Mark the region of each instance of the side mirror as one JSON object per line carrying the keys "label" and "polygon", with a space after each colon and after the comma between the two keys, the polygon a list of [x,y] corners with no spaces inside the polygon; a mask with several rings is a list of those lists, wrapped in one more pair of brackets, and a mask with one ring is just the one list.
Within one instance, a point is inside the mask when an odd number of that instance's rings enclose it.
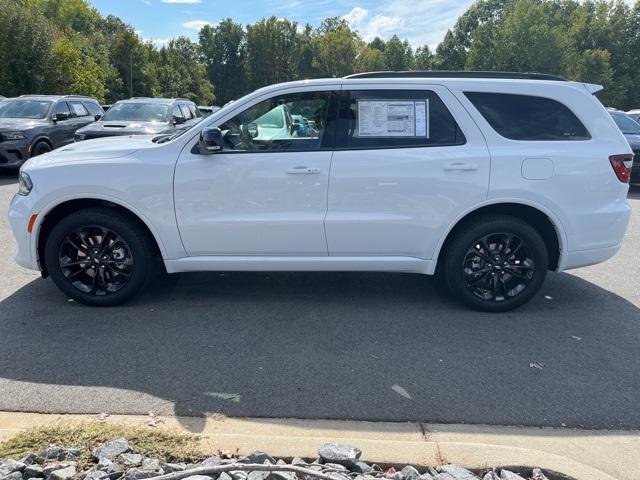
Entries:
{"label": "side mirror", "polygon": [[94,120],[97,121],[99,121],[102,117],[102,115],[98,114],[94,116]]}
{"label": "side mirror", "polygon": [[174,114],[173,118],[173,122],[175,125],[180,124],[182,124],[186,122],[186,118],[183,116],[175,116]]}
{"label": "side mirror", "polygon": [[202,155],[209,155],[221,151],[223,148],[223,142],[222,133],[220,129],[216,127],[206,129],[201,132],[200,138],[197,144],[197,152]]}
{"label": "side mirror", "polygon": [[300,124],[298,123],[292,123],[290,126],[290,133],[296,133],[300,131]]}
{"label": "side mirror", "polygon": [[52,118],[52,119],[54,122],[66,120],[70,118],[71,117],[70,113],[69,113],[63,112],[65,113],[55,113]]}

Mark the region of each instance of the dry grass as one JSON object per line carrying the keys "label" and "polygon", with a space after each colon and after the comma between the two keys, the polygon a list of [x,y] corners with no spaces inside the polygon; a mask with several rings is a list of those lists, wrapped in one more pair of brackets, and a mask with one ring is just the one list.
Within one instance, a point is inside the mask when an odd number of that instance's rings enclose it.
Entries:
{"label": "dry grass", "polygon": [[23,432],[5,441],[0,444],[0,458],[10,458],[17,459],[29,452],[39,452],[48,447],[53,445],[65,448],[82,448],[82,454],[78,461],[78,469],[89,468],[92,463],[91,452],[95,447],[107,441],[122,437],[126,438],[134,451],[148,457],[156,458],[165,462],[196,462],[206,457],[205,453],[201,447],[197,436],[188,434],[176,433],[166,429],[154,429],[147,427],[124,426],[105,423],[81,423],[40,428]]}

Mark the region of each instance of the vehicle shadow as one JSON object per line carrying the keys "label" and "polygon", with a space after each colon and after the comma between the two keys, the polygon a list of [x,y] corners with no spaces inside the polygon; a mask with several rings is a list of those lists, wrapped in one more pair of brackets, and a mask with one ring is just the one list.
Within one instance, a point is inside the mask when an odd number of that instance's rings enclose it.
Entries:
{"label": "vehicle shadow", "polygon": [[0,169],[0,186],[8,185],[13,184],[18,184],[18,172],[13,170],[5,169]]}
{"label": "vehicle shadow", "polygon": [[[49,280],[35,279],[0,303],[0,410],[23,410],[75,413],[155,413],[202,417],[216,413],[232,416],[379,420],[640,429],[640,375],[640,309],[620,296],[571,274],[551,274],[540,295],[518,311],[497,315],[472,312],[437,294],[432,278],[406,274],[360,273],[236,273],[182,274],[162,278],[143,296],[127,306],[100,309],[86,307],[67,300]],[[205,422],[191,419],[184,427],[199,432]]]}
{"label": "vehicle shadow", "polygon": [[640,199],[640,184],[631,184],[630,187],[629,191],[628,198],[635,199]]}

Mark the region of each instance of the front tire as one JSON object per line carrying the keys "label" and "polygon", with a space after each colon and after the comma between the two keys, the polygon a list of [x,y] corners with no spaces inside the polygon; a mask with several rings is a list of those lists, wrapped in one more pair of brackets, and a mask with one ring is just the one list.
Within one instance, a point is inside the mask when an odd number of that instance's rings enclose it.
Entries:
{"label": "front tire", "polygon": [[548,266],[548,254],[545,242],[537,231],[527,223],[517,218],[506,215],[492,215],[478,218],[466,224],[453,237],[447,248],[440,273],[449,290],[455,298],[474,309],[489,312],[504,312],[518,307],[529,301],[540,289],[546,277]]}
{"label": "front tire", "polygon": [[122,304],[137,295],[153,277],[156,258],[153,240],[144,227],[139,222],[114,208],[86,208],[71,214],[57,223],[48,236],[45,246],[45,264],[54,283],[70,298],[86,305],[97,306],[110,306]]}
{"label": "front tire", "polygon": [[34,145],[31,153],[31,157],[33,157],[47,153],[52,151],[52,147],[45,141],[40,140],[42,141],[39,141]]}

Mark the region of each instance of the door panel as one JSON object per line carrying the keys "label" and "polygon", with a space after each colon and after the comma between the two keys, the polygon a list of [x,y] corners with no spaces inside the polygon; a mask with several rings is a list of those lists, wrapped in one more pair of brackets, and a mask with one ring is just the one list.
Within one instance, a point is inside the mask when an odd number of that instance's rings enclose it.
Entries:
{"label": "door panel", "polygon": [[[441,98],[463,134],[460,138],[453,135],[453,144],[445,146],[417,146],[420,142],[414,138],[392,138],[388,143],[390,148],[375,148],[376,143],[384,145],[385,139],[366,138],[350,141],[347,136],[355,137],[353,104],[345,93],[338,134],[339,143],[332,160],[328,210],[325,223],[330,256],[377,255],[396,255],[431,259],[439,240],[460,213],[486,199],[488,189],[490,162],[487,146],[480,132],[456,99],[443,87],[431,86],[427,88],[439,97],[431,97],[432,112],[436,112],[435,103]],[[372,88],[352,86],[359,91],[370,90],[364,97],[379,100],[398,98],[408,99],[407,92],[376,91]],[[446,139],[446,132],[438,133],[435,115],[427,129],[433,132],[429,140]]]}
{"label": "door panel", "polygon": [[[287,101],[294,97],[281,95],[255,103],[231,118],[222,118],[217,125],[222,130],[225,143],[222,151],[211,155],[201,155],[193,148],[197,139],[183,149],[176,167],[174,189],[176,214],[182,240],[189,256],[206,255],[290,255],[309,256],[328,255],[323,221],[327,210],[327,193],[332,151],[326,145],[329,118],[334,128],[337,111],[333,105],[337,100],[337,93],[323,92],[304,92],[303,101]],[[300,137],[294,129],[280,129],[278,135],[273,134],[273,124],[264,122],[265,112],[273,112],[271,120],[277,125],[281,116],[303,110],[310,118],[319,107],[319,117],[313,117],[322,128],[312,136]],[[289,95],[303,95],[300,91]]]}

